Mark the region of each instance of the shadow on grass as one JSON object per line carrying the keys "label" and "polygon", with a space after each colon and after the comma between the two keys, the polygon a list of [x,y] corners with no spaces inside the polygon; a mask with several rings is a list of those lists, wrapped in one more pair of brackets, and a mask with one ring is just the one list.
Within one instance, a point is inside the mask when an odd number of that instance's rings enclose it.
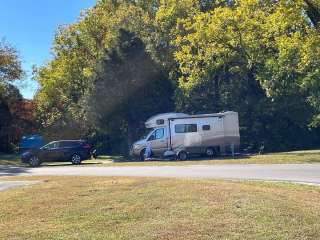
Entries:
{"label": "shadow on grass", "polygon": [[100,162],[83,162],[79,165],[73,165],[72,163],[68,162],[44,162],[38,167],[50,167],[67,166],[81,166],[94,165],[98,165],[103,163]]}
{"label": "shadow on grass", "polygon": [[[215,158],[211,158],[199,156],[190,156],[190,158],[184,161],[182,161],[175,159],[151,158],[151,160],[145,162],[186,162],[203,161],[208,161],[213,160],[211,161],[228,160],[242,160],[250,159],[250,158],[255,155],[246,154],[242,154],[244,155],[238,155],[233,157],[231,156],[220,156]],[[140,163],[144,162],[138,159],[130,158],[126,158],[122,156],[107,156],[103,159],[108,160],[112,161],[115,163],[120,163],[118,164],[125,163]],[[102,158],[99,157],[99,159],[102,159]]]}
{"label": "shadow on grass", "polygon": [[310,159],[306,160],[306,163],[320,163],[320,157],[317,159]]}
{"label": "shadow on grass", "polygon": [[128,158],[124,157],[126,156],[116,155],[101,155],[103,156],[98,156],[97,160],[104,160],[116,162],[127,162],[129,161]]}
{"label": "shadow on grass", "polygon": [[0,154],[0,165],[10,165],[19,166],[23,166],[23,165],[20,160],[20,155],[18,154]]}
{"label": "shadow on grass", "polygon": [[306,156],[310,155],[311,156],[318,155],[320,154],[320,150],[316,149],[314,150],[304,150],[298,151],[282,152],[272,152],[268,154],[279,155],[289,155],[302,156]]}
{"label": "shadow on grass", "polygon": [[[0,152],[0,166],[7,166],[26,167],[30,167],[28,164],[24,163],[21,162],[21,156],[18,154],[1,154]],[[56,161],[58,162],[52,161],[45,161],[40,165],[43,166],[67,166],[72,165],[72,163],[68,161],[60,161],[62,162]],[[83,165],[94,165],[103,164],[97,160],[97,161],[94,159],[88,159],[90,160],[85,160],[80,164]],[[94,162],[89,162],[92,161]]]}

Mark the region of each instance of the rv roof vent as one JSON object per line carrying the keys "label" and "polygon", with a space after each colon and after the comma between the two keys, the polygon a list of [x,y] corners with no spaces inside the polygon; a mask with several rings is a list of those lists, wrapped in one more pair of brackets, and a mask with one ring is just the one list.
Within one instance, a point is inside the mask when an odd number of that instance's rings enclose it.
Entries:
{"label": "rv roof vent", "polygon": [[156,119],[156,124],[159,125],[163,125],[164,123],[164,119],[158,119],[157,121]]}

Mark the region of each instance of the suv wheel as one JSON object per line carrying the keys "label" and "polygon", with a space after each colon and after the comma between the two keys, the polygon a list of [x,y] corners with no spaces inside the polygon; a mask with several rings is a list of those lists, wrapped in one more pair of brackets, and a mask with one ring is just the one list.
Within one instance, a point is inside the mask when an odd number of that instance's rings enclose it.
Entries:
{"label": "suv wheel", "polygon": [[73,154],[71,160],[72,164],[77,165],[81,164],[81,156],[78,154]]}
{"label": "suv wheel", "polygon": [[29,165],[32,167],[38,167],[41,163],[38,157],[36,156],[32,156],[29,161]]}

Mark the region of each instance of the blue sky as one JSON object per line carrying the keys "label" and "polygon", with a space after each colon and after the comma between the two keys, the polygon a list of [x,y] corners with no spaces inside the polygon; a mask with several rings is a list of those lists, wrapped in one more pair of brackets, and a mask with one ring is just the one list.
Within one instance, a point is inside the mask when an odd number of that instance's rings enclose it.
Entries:
{"label": "blue sky", "polygon": [[1,8],[0,13],[0,38],[4,38],[8,42],[18,49],[23,63],[23,67],[27,74],[26,80],[16,84],[25,98],[32,98],[37,88],[37,84],[31,80],[31,73],[32,65],[40,66],[50,59],[51,55],[51,49],[54,33],[59,25],[74,23],[82,10],[89,8],[95,4],[96,0],[0,0],[0,4]]}

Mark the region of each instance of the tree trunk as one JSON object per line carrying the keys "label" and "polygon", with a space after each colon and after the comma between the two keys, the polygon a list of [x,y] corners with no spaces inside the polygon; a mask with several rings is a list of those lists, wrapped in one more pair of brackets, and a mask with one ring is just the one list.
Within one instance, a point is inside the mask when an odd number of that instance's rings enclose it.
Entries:
{"label": "tree trunk", "polygon": [[215,75],[214,80],[214,95],[216,103],[215,106],[216,104],[216,109],[215,111],[217,112],[221,110],[224,110],[222,109],[221,108],[221,104],[220,89],[220,85],[219,83],[220,79],[220,75]]}
{"label": "tree trunk", "polygon": [[307,6],[307,7],[306,11],[308,16],[314,25],[314,26],[318,27],[320,22],[320,9],[319,5],[317,5],[311,0],[304,0]]}

